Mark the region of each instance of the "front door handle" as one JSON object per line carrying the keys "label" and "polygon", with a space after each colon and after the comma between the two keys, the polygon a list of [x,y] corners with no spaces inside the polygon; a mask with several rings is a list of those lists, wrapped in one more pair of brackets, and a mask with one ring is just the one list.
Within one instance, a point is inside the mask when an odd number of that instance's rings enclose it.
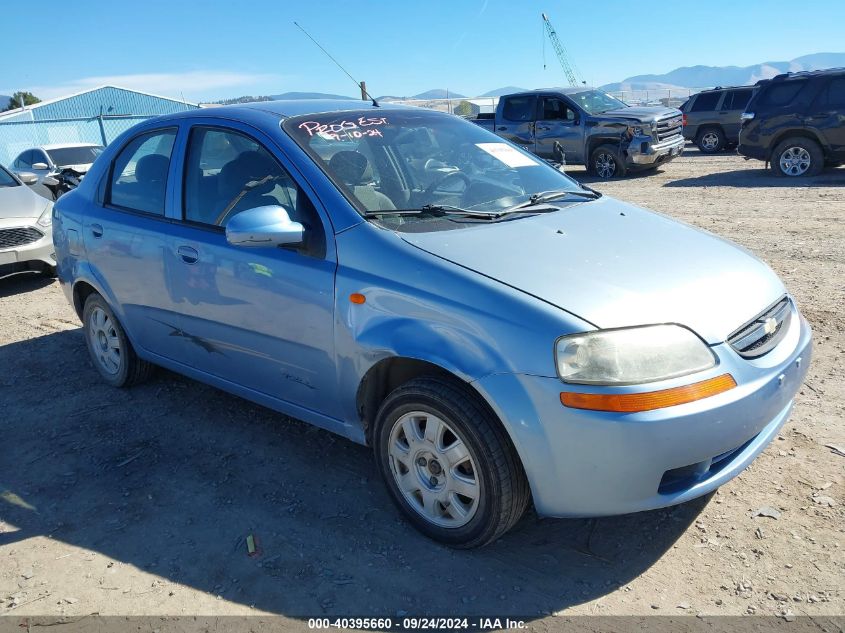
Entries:
{"label": "front door handle", "polygon": [[500,126],[496,129],[498,129],[498,131],[503,131],[507,130],[507,126]]}
{"label": "front door handle", "polygon": [[90,229],[92,234],[94,238],[101,238],[103,234],[103,227],[99,224],[90,224]]}
{"label": "front door handle", "polygon": [[188,264],[193,264],[197,262],[199,257],[197,250],[192,247],[183,245],[177,248],[177,254],[181,257],[182,261]]}

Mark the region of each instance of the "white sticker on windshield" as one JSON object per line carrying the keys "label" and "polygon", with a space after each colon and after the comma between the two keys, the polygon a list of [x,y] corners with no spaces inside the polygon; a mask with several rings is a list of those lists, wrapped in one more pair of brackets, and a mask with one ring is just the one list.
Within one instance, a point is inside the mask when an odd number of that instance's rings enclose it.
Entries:
{"label": "white sticker on windshield", "polygon": [[510,168],[529,166],[537,166],[539,163],[530,157],[522,153],[515,148],[507,144],[503,143],[491,142],[493,143],[477,143],[476,146],[488,153]]}

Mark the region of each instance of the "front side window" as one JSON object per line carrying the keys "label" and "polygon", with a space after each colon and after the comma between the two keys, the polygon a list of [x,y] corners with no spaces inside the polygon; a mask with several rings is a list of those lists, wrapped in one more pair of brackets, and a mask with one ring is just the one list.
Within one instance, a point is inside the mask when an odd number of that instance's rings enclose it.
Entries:
{"label": "front side window", "polygon": [[541,102],[541,108],[540,112],[542,120],[549,121],[553,120],[566,121],[573,121],[575,118],[574,112],[562,100],[555,98],[543,98]]}
{"label": "front side window", "polygon": [[183,216],[186,221],[207,226],[225,227],[232,217],[243,211],[264,206],[282,206],[292,220],[305,226],[305,243],[300,252],[319,257],[325,254],[325,235],[319,215],[307,196],[268,150],[251,137],[229,129],[201,126],[191,129],[184,169]]}
{"label": "front side window", "polygon": [[169,129],[146,133],[132,139],[118,154],[112,167],[109,190],[108,203],[121,208],[163,216],[165,209],[165,198],[171,154],[176,135],[176,129]]}
{"label": "front side window", "polygon": [[822,90],[818,98],[818,106],[824,108],[845,107],[845,77],[838,77],[830,80],[826,86]]}
{"label": "front side window", "polygon": [[[384,110],[375,113],[371,111],[334,112],[288,118],[283,123],[283,128],[311,157],[363,215],[402,209],[413,211],[431,206],[446,205],[474,211],[496,212],[527,201],[535,194],[549,191],[584,192],[575,181],[532,154],[523,151],[483,128],[460,118],[424,110]],[[432,220],[449,229],[461,228],[467,225],[440,218],[425,218],[404,214],[402,222],[404,227]]]}

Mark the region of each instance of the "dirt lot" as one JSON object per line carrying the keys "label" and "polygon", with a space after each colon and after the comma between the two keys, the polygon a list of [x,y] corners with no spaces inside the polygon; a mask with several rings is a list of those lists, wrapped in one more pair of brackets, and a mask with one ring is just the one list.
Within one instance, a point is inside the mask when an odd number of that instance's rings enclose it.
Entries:
{"label": "dirt lot", "polygon": [[[454,552],[425,540],[399,518],[380,483],[369,450],[192,381],[162,371],[151,383],[124,392],[104,387],[89,362],[78,322],[56,283],[36,277],[6,278],[0,287],[0,614],[277,614],[300,621],[305,615],[514,614],[531,617],[538,629],[553,628],[555,614],[845,614],[845,454],[825,445],[845,447],[845,362],[845,169],[832,170],[797,187],[765,174],[760,164],[729,155],[706,157],[691,151],[656,174],[594,185],[605,193],[655,209],[737,241],[767,261],[783,278],[815,330],[815,356],[794,413],[778,438],[746,472],[710,497],[671,509],[598,520],[539,520],[532,514],[496,544],[480,551]],[[249,558],[244,538],[251,533],[258,539],[259,554]]]}

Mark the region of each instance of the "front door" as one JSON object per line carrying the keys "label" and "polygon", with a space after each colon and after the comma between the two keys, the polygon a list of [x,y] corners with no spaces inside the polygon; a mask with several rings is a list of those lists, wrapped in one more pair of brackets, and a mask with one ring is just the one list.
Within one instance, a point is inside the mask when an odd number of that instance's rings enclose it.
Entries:
{"label": "front door", "polygon": [[845,77],[832,77],[821,90],[812,105],[806,121],[807,126],[818,131],[830,149],[832,159],[836,161],[845,161]]}
{"label": "front door", "polygon": [[558,97],[539,97],[537,120],[535,129],[536,147],[535,151],[542,158],[553,160],[560,160],[555,151],[555,143],[558,142],[567,164],[578,164],[583,163],[583,132],[574,109]]}
{"label": "front door", "polygon": [[186,360],[186,344],[172,333],[179,330],[180,323],[175,301],[169,282],[169,273],[176,263],[169,222],[165,215],[172,152],[178,129],[173,127],[139,134],[127,142],[112,163],[102,205],[88,207],[84,221],[83,239],[88,259],[94,274],[136,348],[145,356],[144,351],[183,364]]}
{"label": "front door", "polygon": [[[329,230],[308,196],[266,146],[270,144],[254,130],[195,125],[190,131],[184,156],[181,217],[173,227],[179,264],[172,272],[172,285],[181,302],[184,339],[190,343],[194,368],[240,387],[331,416],[335,412],[336,375],[334,361],[333,330],[334,283],[336,262]],[[306,227],[306,242],[296,248],[231,246],[226,240],[225,225],[240,211],[267,205],[281,205],[293,219]]]}

